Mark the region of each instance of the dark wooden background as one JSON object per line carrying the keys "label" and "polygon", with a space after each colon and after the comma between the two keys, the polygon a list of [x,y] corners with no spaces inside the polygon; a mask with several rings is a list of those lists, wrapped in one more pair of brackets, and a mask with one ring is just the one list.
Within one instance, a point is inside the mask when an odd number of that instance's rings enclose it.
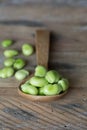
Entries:
{"label": "dark wooden background", "polygon": [[[69,79],[70,83],[70,89],[67,95],[61,99],[55,102],[49,103],[34,103],[20,97],[17,92],[17,87],[19,83],[14,77],[7,79],[0,79],[0,130],[32,130],[30,129],[38,130],[87,130],[87,47],[87,1],[85,0],[27,0],[0,0],[0,42],[4,39],[8,38],[16,40],[16,42],[11,48],[21,49],[21,45],[25,42],[28,42],[35,45],[35,33],[36,29],[46,27],[52,32],[51,35],[50,55],[49,58],[49,68],[55,69],[59,71],[62,75]],[[36,59],[35,54],[28,58],[24,57],[20,53],[20,57],[28,59],[29,64],[25,67],[31,71],[33,71],[36,64]],[[0,46],[0,66],[2,68],[4,59],[3,53],[4,49]]]}
{"label": "dark wooden background", "polygon": [[86,8],[87,4],[87,1],[85,0],[43,0],[45,1],[41,0],[20,0],[22,1],[18,0],[0,0],[1,7],[3,5],[20,5],[24,4],[22,5],[27,4],[40,5],[38,4],[43,5],[50,5],[54,6],[52,5],[61,6],[59,5],[64,6],[72,6],[76,7],[77,6],[78,7],[79,6],[83,7],[81,6],[85,6]]}

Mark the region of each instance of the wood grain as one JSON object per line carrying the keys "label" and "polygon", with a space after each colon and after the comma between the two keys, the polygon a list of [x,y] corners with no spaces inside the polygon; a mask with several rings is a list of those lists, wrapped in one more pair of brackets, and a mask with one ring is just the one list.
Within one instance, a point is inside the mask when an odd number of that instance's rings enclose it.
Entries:
{"label": "wood grain", "polygon": [[64,0],[43,0],[45,1],[41,0],[20,0],[22,1],[18,0],[0,0],[0,2],[2,6],[11,5],[20,5],[29,4],[33,5],[31,4],[36,5],[49,5],[47,6],[51,5],[54,6],[52,5],[57,6],[76,6],[74,7],[79,6],[87,6],[87,1],[85,0],[76,0],[78,1],[72,0],[68,0],[70,1]]}
{"label": "wood grain", "polygon": [[[69,79],[70,83],[70,88],[68,93],[64,97],[57,101],[49,103],[31,102],[19,96],[17,92],[17,87],[20,83],[14,77],[7,79],[0,79],[0,129],[3,130],[87,130],[87,6],[87,1],[83,0],[83,1],[80,0],[76,1],[72,0],[68,1],[64,0],[44,1],[35,0],[33,1],[29,0],[21,1],[16,1],[4,0],[0,2],[0,43],[4,39],[8,38],[16,40],[15,42],[10,48],[21,50],[22,43],[28,42],[32,44],[35,48],[35,34],[36,30],[41,28],[45,28],[49,29],[52,33],[51,34],[51,40],[49,58],[49,69],[55,69],[61,73],[65,77]],[[34,54],[28,58],[23,56],[20,52],[19,58],[20,57],[24,58],[28,63],[25,68],[29,70],[31,74],[36,65],[36,54]],[[3,54],[4,49],[0,46],[0,68],[4,67],[3,66],[3,62],[5,58]]]}

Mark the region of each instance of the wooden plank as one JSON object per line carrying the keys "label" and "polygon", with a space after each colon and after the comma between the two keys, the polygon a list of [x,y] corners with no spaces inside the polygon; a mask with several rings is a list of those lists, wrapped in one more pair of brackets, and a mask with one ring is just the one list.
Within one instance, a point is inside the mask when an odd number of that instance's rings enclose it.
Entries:
{"label": "wooden plank", "polygon": [[[16,95],[15,96],[16,92],[13,90],[15,89],[9,88],[10,92],[8,93],[6,92],[3,96],[1,91],[0,93],[0,120],[2,124],[3,128],[6,127],[11,127],[10,130],[12,127],[13,124],[15,130],[16,129],[25,129],[23,128],[30,129],[61,129],[59,130],[66,129],[75,129],[77,130],[82,129],[86,130],[87,128],[87,114],[86,116],[87,108],[87,98],[86,89],[83,89],[83,92],[82,89],[83,88],[77,89],[75,89],[75,88],[71,90],[70,91],[65,97],[55,102],[47,103],[39,103],[31,102]],[[11,95],[11,92],[14,91],[13,95]],[[11,118],[13,120],[8,120]],[[1,90],[3,89],[2,87]],[[5,89],[7,90],[6,87]],[[32,124],[33,123],[35,124]]]}
{"label": "wooden plank", "polygon": [[61,0],[53,0],[55,1],[51,0],[43,0],[45,1],[41,0],[20,0],[22,1],[18,0],[11,0],[13,1],[9,0],[0,0],[1,5],[5,6],[9,4],[16,4],[17,5],[28,4],[41,5],[41,4],[48,5],[62,6],[87,6],[87,1],[85,0],[81,0],[83,1],[79,0],[75,1],[76,0],[68,0],[70,1],[64,0],[59,1]]}
{"label": "wooden plank", "polygon": [[[78,71],[77,69],[71,69],[67,70],[67,67],[63,67],[66,65],[61,65],[60,63],[60,67],[58,63],[58,66],[56,62],[55,64],[53,63],[52,62],[50,66],[49,64],[49,68],[52,69],[54,69],[58,71],[59,73],[60,71],[60,74],[69,79],[70,83],[70,86],[73,87],[80,88],[78,87],[86,88],[87,86],[87,82],[86,78],[87,76],[87,72],[84,70],[87,69],[87,67],[83,69],[83,67],[79,67]],[[18,86],[20,82],[19,82],[13,77],[11,78],[5,79],[1,79],[0,77],[0,87],[4,87],[2,88],[6,87],[9,88],[7,87],[12,87],[13,88],[17,86],[17,84]],[[32,72],[31,73],[33,72],[34,68],[32,68]],[[29,70],[30,70],[30,69],[28,66]],[[79,70],[80,68],[80,72]]]}
{"label": "wooden plank", "polygon": [[[72,101],[72,102],[78,99],[80,100],[84,100],[82,101],[87,100],[87,95],[86,90],[87,88],[83,88],[81,87],[77,88],[75,87],[71,87],[68,93],[62,98],[57,102],[65,101],[65,102],[73,100]],[[13,86],[15,87],[0,87],[0,93],[1,99],[3,97],[7,97],[11,98],[14,97],[18,97],[19,99],[20,95],[19,97],[17,90],[17,86]],[[27,99],[24,100],[29,101]],[[23,98],[20,99],[23,100]]]}
{"label": "wooden plank", "polygon": [[[51,48],[49,62],[49,67],[50,69],[54,69],[54,68],[58,71],[64,76],[68,78],[70,81],[70,85],[74,87],[86,87],[87,83],[86,76],[87,78],[87,71],[86,73],[87,68],[87,64],[86,59],[87,55],[86,52],[79,52],[81,51],[75,52],[67,52],[59,51],[58,53],[58,49],[59,48],[54,46],[55,43],[51,45]],[[34,67],[36,66],[36,58],[35,54],[29,57],[29,58],[22,56],[22,54],[20,54],[19,57],[21,57],[26,60],[28,61],[27,66],[25,68],[29,70],[30,70],[30,72],[34,71]],[[18,82],[14,79],[16,78],[12,78],[8,79],[0,79],[0,86],[6,87],[4,86],[10,87],[12,87],[16,86]],[[18,50],[19,47],[21,51],[21,47],[24,42],[28,42],[32,44],[33,45],[35,45],[34,39],[30,38],[28,39],[30,40],[20,39],[22,40],[18,40],[14,39],[17,41],[13,46],[9,47],[14,49],[14,48]],[[0,47],[0,68],[4,67],[3,66],[3,64],[5,57],[3,55],[4,48]],[[59,42],[59,46],[61,43],[62,42]],[[10,80],[11,82],[8,81]],[[57,46],[57,44],[55,45]],[[55,48],[56,48],[57,48],[56,50]],[[83,44],[82,45],[83,47]]]}

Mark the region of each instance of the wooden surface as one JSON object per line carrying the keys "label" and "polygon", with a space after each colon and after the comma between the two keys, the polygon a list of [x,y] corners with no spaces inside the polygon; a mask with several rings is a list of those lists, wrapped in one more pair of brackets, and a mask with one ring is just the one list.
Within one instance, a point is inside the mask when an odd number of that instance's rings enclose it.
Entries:
{"label": "wooden surface", "polygon": [[[64,97],[59,100],[55,102],[47,103],[39,103],[41,102],[35,103],[30,101],[19,96],[17,92],[17,86],[21,83],[17,81],[14,77],[7,79],[0,79],[0,130],[87,130],[87,2],[84,0],[81,3],[81,0],[77,0],[77,3],[73,0],[68,1],[69,5],[64,6],[64,0],[60,0],[63,2],[59,2],[62,6],[56,6],[55,1],[52,6],[52,0],[49,5],[49,0],[47,5],[46,3],[42,4],[39,2],[36,4],[32,3],[30,4],[26,4],[28,0],[27,0],[23,6],[23,0],[22,0],[22,4],[15,3],[18,1],[3,0],[1,1],[0,12],[0,41],[7,38],[14,39],[16,42],[10,47],[15,49],[21,50],[21,46],[24,42],[28,42],[35,46],[35,33],[36,29],[41,28],[47,27],[48,29],[52,31],[51,38],[50,54],[49,63],[49,69],[55,69],[61,73],[64,76],[69,79],[70,83],[70,88],[68,93]],[[26,68],[30,70],[30,72],[34,71],[34,67],[36,66],[36,59],[35,54],[29,57],[23,57],[20,52],[19,57],[22,57],[28,61]],[[4,58],[3,53],[4,50],[0,45],[0,69],[3,65]]]}
{"label": "wooden surface", "polygon": [[87,1],[85,0],[43,0],[45,1],[41,0],[20,0],[22,1],[18,0],[0,0],[0,2],[1,6],[12,5],[24,5],[25,3],[25,5],[29,4],[33,5],[31,4],[36,5],[49,5],[47,6],[51,5],[54,6],[52,5],[57,6],[76,6],[74,7],[79,6],[87,6]]}

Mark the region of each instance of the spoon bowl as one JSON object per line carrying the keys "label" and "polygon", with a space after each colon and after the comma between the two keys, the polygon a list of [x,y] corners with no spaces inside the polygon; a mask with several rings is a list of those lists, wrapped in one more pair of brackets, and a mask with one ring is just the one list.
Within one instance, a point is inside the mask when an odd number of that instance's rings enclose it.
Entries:
{"label": "spoon bowl", "polygon": [[[50,44],[49,38],[50,34],[48,30],[43,29],[41,30],[37,30],[36,33],[36,52],[37,64],[40,65],[41,65],[47,68],[48,70],[48,66],[49,52],[49,42]],[[23,84],[28,80],[34,75],[34,73],[32,74],[23,81],[18,87],[18,91],[19,95],[32,101],[36,101],[45,102],[53,101],[57,100],[63,96],[68,92],[66,91],[61,93],[57,95],[49,96],[34,95],[27,94],[22,91],[21,89],[21,85]]]}
{"label": "spoon bowl", "polygon": [[[19,95],[21,95],[23,97],[28,99],[32,101],[37,101],[44,102],[55,101],[62,97],[63,96],[68,92],[66,91],[58,95],[50,96],[45,96],[33,95],[27,94],[22,92],[21,87],[22,86],[19,86],[18,91]],[[21,85],[22,85],[22,84],[21,83]]]}

